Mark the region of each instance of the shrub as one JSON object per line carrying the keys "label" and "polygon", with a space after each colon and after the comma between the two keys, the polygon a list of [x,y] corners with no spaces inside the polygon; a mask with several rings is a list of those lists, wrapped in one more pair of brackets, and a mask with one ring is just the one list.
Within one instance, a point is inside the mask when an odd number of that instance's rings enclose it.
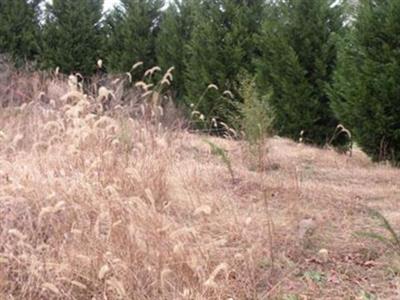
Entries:
{"label": "shrub", "polygon": [[182,98],[184,90],[185,59],[187,55],[187,44],[190,39],[194,24],[193,19],[197,7],[196,2],[197,1],[189,0],[184,1],[177,0],[171,1],[167,9],[163,12],[156,44],[157,63],[161,68],[166,69],[172,66],[175,68],[174,77],[173,88],[178,99]]}
{"label": "shrub", "polygon": [[269,105],[268,100],[270,97],[270,93],[263,97],[260,96],[256,88],[255,80],[245,76],[242,81],[242,85],[239,92],[243,100],[238,106],[241,117],[239,124],[247,139],[251,145],[257,144],[270,135],[272,130],[273,112]]}
{"label": "shrub", "polygon": [[17,65],[36,58],[40,50],[40,39],[39,16],[38,8],[41,1],[39,0],[32,1],[22,0],[2,0],[0,3],[0,53],[7,53],[11,55]]}
{"label": "shrub", "polygon": [[[203,1],[198,6],[194,21],[195,25],[187,46],[186,70],[184,80],[186,93],[184,97],[193,103],[197,103],[199,97],[210,83],[215,84],[223,91],[228,90],[234,95],[234,99],[240,100],[238,89],[240,85],[239,74],[244,70],[250,72],[254,69],[253,60],[256,53],[254,37],[259,32],[265,4],[263,0],[251,1]],[[230,115],[237,113],[233,106],[229,106],[227,100],[218,96],[221,94],[216,91],[209,91],[203,98],[198,108],[206,117],[217,115],[223,122],[228,123]]]}
{"label": "shrub", "polygon": [[159,30],[159,21],[162,7],[164,6],[164,0],[123,0],[120,7],[115,8],[107,18],[106,23],[106,29],[108,34],[107,41],[107,56],[106,58],[111,70],[117,72],[125,72],[129,71],[134,63],[141,61],[144,63],[144,69],[150,68],[156,63],[155,54],[155,48],[156,36]]}
{"label": "shrub", "polygon": [[265,166],[268,150],[266,146],[267,138],[272,135],[273,131],[272,125],[274,114],[268,102],[270,95],[269,93],[262,98],[257,91],[255,79],[247,73],[240,75],[241,81],[241,87],[239,88],[239,92],[242,102],[236,102],[231,100],[238,114],[233,116],[229,123],[233,124],[234,131],[241,134],[247,143],[246,147],[249,151],[251,168],[256,168],[260,170],[263,170]]}
{"label": "shrub", "polygon": [[374,160],[390,160],[398,163],[400,159],[400,108],[399,104],[400,82],[400,57],[399,53],[400,23],[398,16],[400,12],[400,1],[374,1],[366,0],[360,2],[358,9],[358,15],[353,27],[353,31],[347,38],[343,40],[339,58],[338,68],[335,75],[335,81],[331,89],[332,107],[336,115],[341,121],[352,133],[358,145]]}
{"label": "shrub", "polygon": [[334,5],[334,1],[319,0],[313,1],[305,0],[275,1],[269,8],[269,16],[264,23],[262,33],[259,39],[259,43],[262,56],[258,63],[258,84],[262,94],[271,89],[273,93],[269,101],[275,112],[275,119],[274,126],[279,134],[298,140],[300,132],[304,132],[304,141],[320,145],[325,144],[334,131],[338,123],[331,110],[326,89],[326,85],[331,82],[336,63],[337,50],[335,40],[337,35],[341,33],[343,28],[343,16],[341,6]]}
{"label": "shrub", "polygon": [[102,46],[101,29],[101,22],[103,5],[103,1],[98,0],[94,1],[84,0],[80,1],[72,0],[55,0],[51,3],[47,3],[47,7],[46,11],[47,17],[46,23],[44,29],[44,39],[43,62],[44,67],[49,68],[55,68],[59,67],[61,71],[66,73],[79,72],[85,75],[92,75],[96,69],[96,63],[99,58],[100,50]]}

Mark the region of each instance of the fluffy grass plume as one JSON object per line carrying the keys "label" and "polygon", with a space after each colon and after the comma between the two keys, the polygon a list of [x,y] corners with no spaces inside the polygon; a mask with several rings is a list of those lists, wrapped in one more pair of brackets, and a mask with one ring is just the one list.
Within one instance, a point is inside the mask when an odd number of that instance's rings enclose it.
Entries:
{"label": "fluffy grass plume", "polygon": [[[44,79],[37,75],[20,75],[12,92],[0,90],[0,98],[6,102],[0,112],[0,299],[306,299],[358,299],[362,293],[375,294],[384,299],[396,299],[396,276],[387,273],[385,249],[378,244],[354,240],[353,232],[364,229],[369,222],[360,206],[371,200],[387,217],[395,231],[398,227],[399,171],[384,165],[374,165],[356,148],[351,158],[332,151],[315,148],[278,138],[269,138],[268,159],[281,167],[268,171],[249,168],[242,141],[216,138],[206,145],[204,138],[173,126],[165,126],[167,118],[175,119],[162,101],[156,103],[164,108],[164,114],[157,114],[143,94],[152,90],[151,86],[130,84],[128,77],[112,80],[105,90],[90,94],[69,87],[68,80],[60,75]],[[298,225],[307,218],[315,219],[316,226],[305,248],[298,240]],[[226,167],[233,178],[232,164],[236,181],[227,180]],[[325,249],[330,257],[320,260],[321,249]],[[374,257],[360,255],[365,251],[377,253]],[[105,108],[102,101],[110,96],[111,101]],[[218,158],[210,156],[210,147]],[[171,73],[164,80],[172,80]]]}

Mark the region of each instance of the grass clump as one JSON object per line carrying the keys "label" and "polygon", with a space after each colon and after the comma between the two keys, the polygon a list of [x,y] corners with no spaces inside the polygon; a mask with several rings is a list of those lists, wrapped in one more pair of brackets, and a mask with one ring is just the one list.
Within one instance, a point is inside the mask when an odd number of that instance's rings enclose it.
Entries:
{"label": "grass clump", "polygon": [[366,232],[362,231],[357,233],[356,235],[370,238],[376,240],[380,242],[393,251],[400,257],[400,236],[395,230],[387,218],[378,211],[373,209],[368,209],[368,214],[375,220],[376,220],[379,228],[383,229],[386,234],[382,233],[372,232]]}
{"label": "grass clump", "polygon": [[[21,90],[30,97],[29,102],[10,102],[0,113],[0,299],[217,299],[284,299],[284,295],[302,298],[357,298],[360,292],[348,278],[363,278],[358,287],[387,300],[394,293],[385,268],[362,261],[356,255],[359,246],[350,238],[356,230],[364,227],[364,211],[354,209],[354,202],[360,201],[363,194],[382,199],[383,206],[395,212],[398,203],[393,191],[397,191],[399,171],[388,166],[374,165],[356,148],[351,160],[334,152],[295,143],[286,139],[273,138],[264,130],[255,131],[252,143],[226,138],[206,138],[165,124],[166,117],[170,118],[164,102],[151,102],[153,94],[162,96],[172,75],[165,76],[162,90],[148,82],[127,84],[127,78],[111,82],[107,87],[114,96],[106,109],[102,109],[96,95],[69,89],[67,78],[35,80],[39,75],[21,77],[15,76],[29,84],[9,88]],[[314,238],[331,253],[328,263],[318,259],[316,249],[302,249],[298,244],[297,225],[303,216],[317,216]],[[260,157],[279,162],[280,168],[275,172],[255,172],[247,167],[249,144],[260,150]],[[309,273],[307,277],[298,275],[308,270],[318,271],[321,275]],[[305,167],[311,163],[315,172],[307,173]],[[158,106],[164,108],[164,114],[157,115]],[[251,109],[247,114],[251,127]],[[253,100],[262,101],[260,97],[254,96]],[[254,122],[264,127],[265,122]]]}
{"label": "grass clump", "polygon": [[223,149],[225,148],[220,147],[214,143],[208,140],[203,140],[210,146],[211,150],[211,154],[212,154],[220,158],[221,160],[227,168],[229,172],[231,178],[234,183],[235,179],[235,178],[231,160],[229,157],[227,150]]}
{"label": "grass clump", "polygon": [[237,130],[241,132],[245,139],[248,143],[250,152],[251,160],[257,165],[256,169],[263,170],[265,164],[266,154],[268,151],[266,147],[267,138],[272,136],[273,112],[268,103],[268,98],[272,95],[268,94],[263,97],[257,92],[255,80],[248,75],[244,74],[241,81],[240,95],[243,100],[242,102],[235,102],[235,105],[239,113],[235,120],[232,123],[236,124]]}
{"label": "grass clump", "polygon": [[268,98],[271,96],[268,94],[263,97],[260,96],[256,89],[256,85],[255,80],[247,76],[242,80],[240,92],[241,96],[243,99],[243,103],[238,104],[239,112],[240,110],[241,119],[239,123],[247,141],[252,145],[256,145],[263,141],[264,139],[272,134],[273,113],[268,104]]}

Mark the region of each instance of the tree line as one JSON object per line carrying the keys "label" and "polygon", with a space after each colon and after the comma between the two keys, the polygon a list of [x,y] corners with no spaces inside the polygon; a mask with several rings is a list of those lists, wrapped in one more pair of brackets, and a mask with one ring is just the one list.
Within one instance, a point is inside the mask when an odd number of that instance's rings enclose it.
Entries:
{"label": "tree line", "polygon": [[135,62],[142,61],[145,69],[157,65],[164,69],[175,66],[173,88],[177,102],[186,107],[194,106],[207,119],[219,119],[230,125],[240,112],[234,102],[243,102],[242,83],[253,79],[258,97],[268,105],[261,106],[273,111],[273,128],[277,134],[317,145],[325,145],[328,141],[340,145],[343,141],[342,136],[332,140],[339,124],[350,131],[355,142],[375,160],[389,160],[400,163],[400,1],[386,0],[359,0],[355,5],[353,1],[319,0],[176,0],[166,3],[162,0],[123,0],[111,11],[103,12],[103,0],[54,0],[50,3],[39,0],[0,0],[0,53],[8,53],[18,66],[33,61],[38,69],[59,69],[65,73],[78,72],[88,77],[96,71],[96,61],[101,58],[109,73],[128,73]]}

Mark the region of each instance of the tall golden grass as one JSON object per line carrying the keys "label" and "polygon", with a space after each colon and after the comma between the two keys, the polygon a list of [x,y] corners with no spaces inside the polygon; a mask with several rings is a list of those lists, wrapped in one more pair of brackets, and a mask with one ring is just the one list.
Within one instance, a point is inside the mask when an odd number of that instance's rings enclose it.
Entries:
{"label": "tall golden grass", "polygon": [[[246,297],[254,294],[262,276],[257,273],[253,255],[262,250],[258,245],[264,241],[264,236],[249,235],[251,217],[239,215],[238,206],[223,195],[218,200],[202,194],[200,186],[207,183],[201,176],[201,167],[184,169],[180,164],[187,138],[182,131],[167,129],[162,123],[163,109],[159,100],[147,102],[139,97],[149,92],[149,87],[140,92],[141,84],[136,84],[135,105],[142,106],[133,119],[126,111],[131,106],[124,107],[117,103],[106,111],[101,104],[104,98],[114,94],[115,90],[100,88],[98,95],[87,95],[74,86],[74,77],[64,80],[54,78],[45,83],[46,93],[39,86],[30,100],[10,105],[0,111],[0,164],[1,168],[0,209],[0,298],[29,299],[200,299]],[[162,81],[169,81],[172,77],[170,69]],[[154,68],[145,73],[149,76],[160,69]],[[187,164],[194,159],[187,157]]]}
{"label": "tall golden grass", "polygon": [[[350,261],[339,261],[349,251],[356,251],[360,245],[351,234],[363,224],[364,217],[358,205],[370,196],[385,197],[388,209],[399,204],[390,194],[400,190],[397,170],[384,166],[374,166],[357,150],[352,158],[341,156],[332,151],[312,148],[277,138],[269,140],[267,156],[258,161],[259,168],[252,167],[244,142],[208,137],[229,153],[234,181],[219,157],[215,157],[204,139],[176,127],[177,119],[172,105],[161,91],[151,87],[148,82],[133,84],[128,91],[123,88],[130,78],[112,80],[107,88],[97,89],[95,95],[86,94],[68,84],[68,79],[58,75],[44,79],[37,75],[20,75],[16,88],[25,91],[29,99],[15,101],[7,91],[7,106],[0,110],[0,299],[274,299],[296,299],[304,296],[338,299],[345,295],[357,296],[373,283],[387,284],[377,276],[371,276],[356,289],[348,279],[349,273],[364,277],[366,270]],[[304,220],[315,220],[315,230],[307,243],[299,243],[298,225]],[[335,279],[320,288],[301,274],[316,270]],[[314,264],[319,253],[326,253],[322,262]],[[163,85],[173,79],[167,72]],[[159,69],[153,69],[146,74],[151,77]],[[107,107],[103,105],[106,98],[111,101]]]}

